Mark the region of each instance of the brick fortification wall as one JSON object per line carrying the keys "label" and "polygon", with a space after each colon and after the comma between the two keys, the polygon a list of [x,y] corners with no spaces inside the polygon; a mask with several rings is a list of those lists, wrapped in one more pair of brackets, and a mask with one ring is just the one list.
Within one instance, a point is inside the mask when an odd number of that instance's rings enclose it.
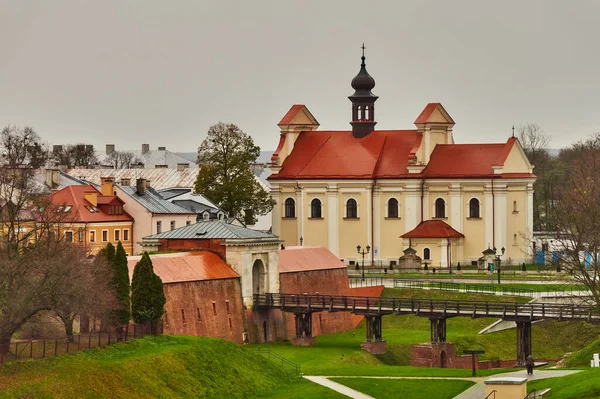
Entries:
{"label": "brick fortification wall", "polygon": [[223,338],[238,343],[243,343],[242,331],[244,333],[244,311],[241,298],[241,292],[239,278],[225,279],[189,282],[165,284],[164,289],[166,300],[164,322],[164,334],[171,334],[197,336],[207,336]]}

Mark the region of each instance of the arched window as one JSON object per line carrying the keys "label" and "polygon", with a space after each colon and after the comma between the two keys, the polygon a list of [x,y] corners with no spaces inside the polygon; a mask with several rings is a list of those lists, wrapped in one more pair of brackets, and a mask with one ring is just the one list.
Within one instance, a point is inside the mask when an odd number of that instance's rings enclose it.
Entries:
{"label": "arched window", "polygon": [[445,210],[445,203],[444,199],[440,198],[437,198],[435,202],[435,217],[438,218],[444,218],[446,217]]}
{"label": "arched window", "polygon": [[399,218],[398,200],[394,198],[390,198],[388,201],[387,217],[390,218]]}
{"label": "arched window", "polygon": [[430,260],[431,258],[430,249],[428,248],[424,248],[423,253],[423,259],[426,260]]}
{"label": "arched window", "polygon": [[469,202],[469,218],[480,218],[480,204],[478,199],[476,198],[472,198]]}
{"label": "arched window", "polygon": [[322,205],[320,200],[316,198],[311,201],[311,218],[322,218]]}
{"label": "arched window", "polygon": [[288,218],[294,218],[295,216],[295,203],[294,199],[290,198],[285,199],[285,217]]}
{"label": "arched window", "polygon": [[357,204],[356,200],[351,198],[347,200],[346,205],[346,218],[358,218]]}
{"label": "arched window", "polygon": [[513,201],[513,213],[518,213],[517,201]]}
{"label": "arched window", "polygon": [[513,244],[516,245],[518,244],[518,241],[517,234],[513,234]]}

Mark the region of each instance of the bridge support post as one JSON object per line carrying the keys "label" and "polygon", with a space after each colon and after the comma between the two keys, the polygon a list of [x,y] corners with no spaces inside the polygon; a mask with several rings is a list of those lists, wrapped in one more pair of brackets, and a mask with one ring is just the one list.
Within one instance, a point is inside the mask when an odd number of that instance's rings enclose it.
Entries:
{"label": "bridge support post", "polygon": [[442,343],[446,343],[446,318],[430,318],[430,331],[431,343],[434,344]]}
{"label": "bridge support post", "polygon": [[295,325],[296,337],[292,340],[292,344],[298,346],[310,346],[315,344],[315,339],[312,335],[312,312],[305,313],[295,313]]}
{"label": "bridge support post", "polygon": [[384,354],[387,350],[387,346],[386,342],[382,338],[382,315],[371,316],[373,315],[365,315],[366,325],[366,340],[361,343],[361,349],[373,354]]}
{"label": "bridge support post", "polygon": [[532,354],[532,330],[530,321],[517,321],[517,366],[522,367],[526,367],[526,359],[529,354]]}

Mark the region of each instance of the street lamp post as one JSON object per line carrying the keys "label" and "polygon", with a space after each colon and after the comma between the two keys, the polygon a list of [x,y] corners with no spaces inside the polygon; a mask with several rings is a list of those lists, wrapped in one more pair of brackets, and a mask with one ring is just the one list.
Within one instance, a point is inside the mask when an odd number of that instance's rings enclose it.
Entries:
{"label": "street lamp post", "polygon": [[370,246],[368,244],[366,247],[366,252],[364,248],[361,252],[361,246],[359,245],[358,244],[357,249],[358,254],[362,255],[362,279],[363,281],[365,277],[364,272],[364,259],[366,254],[369,254],[370,250]]}
{"label": "street lamp post", "polygon": [[496,256],[497,272],[498,280],[498,284],[501,284],[501,275],[500,277],[501,270],[500,272],[501,266],[501,255],[502,257],[505,253],[505,249],[503,246],[501,249],[501,254],[499,254],[498,255],[497,250],[494,246],[493,250]]}

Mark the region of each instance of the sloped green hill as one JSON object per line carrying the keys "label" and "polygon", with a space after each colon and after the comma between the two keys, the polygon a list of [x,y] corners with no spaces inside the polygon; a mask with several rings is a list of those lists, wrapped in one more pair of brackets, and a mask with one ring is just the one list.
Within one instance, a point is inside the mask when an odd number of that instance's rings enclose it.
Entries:
{"label": "sloped green hill", "polygon": [[183,398],[244,398],[267,395],[272,391],[283,389],[289,384],[296,385],[297,378],[288,374],[276,364],[249,350],[224,340],[207,338],[172,336],[155,336],[112,346],[44,360],[7,364],[0,368],[0,398]]}

